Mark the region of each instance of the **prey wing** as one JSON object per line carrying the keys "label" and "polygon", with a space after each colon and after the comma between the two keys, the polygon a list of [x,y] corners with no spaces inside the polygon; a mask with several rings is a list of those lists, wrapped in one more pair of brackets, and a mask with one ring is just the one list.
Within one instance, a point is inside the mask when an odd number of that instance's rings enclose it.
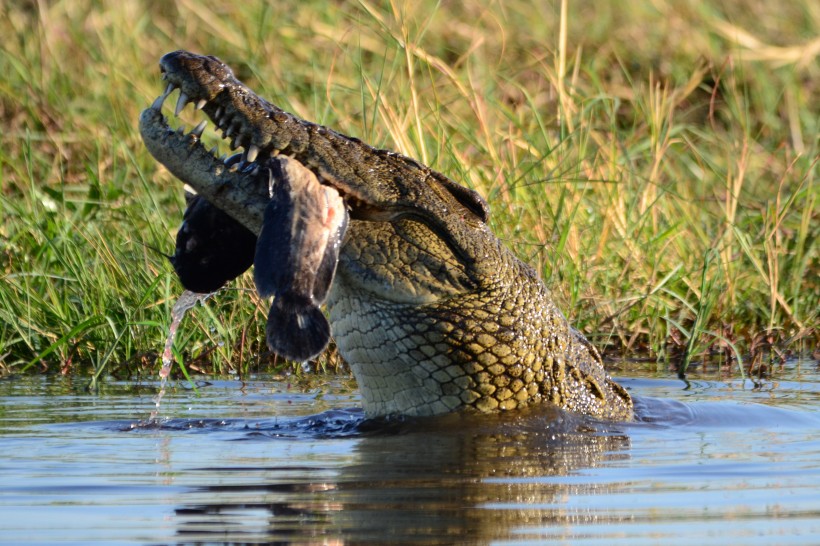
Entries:
{"label": "prey wing", "polygon": [[227,283],[240,275],[252,265],[257,241],[257,236],[230,216],[198,195],[186,194],[187,208],[184,214],[182,225],[177,235],[175,252],[170,260],[181,282],[186,289],[199,293],[208,293],[216,291]]}

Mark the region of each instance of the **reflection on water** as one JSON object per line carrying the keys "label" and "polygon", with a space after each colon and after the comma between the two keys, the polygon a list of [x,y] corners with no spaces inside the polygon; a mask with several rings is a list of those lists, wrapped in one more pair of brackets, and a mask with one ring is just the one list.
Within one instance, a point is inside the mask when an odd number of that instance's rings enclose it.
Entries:
{"label": "reflection on water", "polygon": [[[627,456],[628,438],[619,432],[595,431],[578,419],[547,412],[520,418],[482,420],[457,416],[390,427],[385,431],[370,430],[352,445],[348,463],[327,474],[328,467],[303,466],[298,459],[287,466],[196,468],[191,472],[222,475],[218,484],[202,485],[181,498],[185,502],[176,509],[181,534],[222,536],[226,529],[240,529],[250,513],[266,531],[268,541],[327,536],[343,536],[356,542],[367,540],[381,542],[387,537],[410,537],[423,542],[462,540],[470,543],[507,535],[511,527],[527,524],[549,524],[565,520],[561,514],[545,509],[572,491],[584,490],[586,494],[606,494],[609,488],[606,484],[568,485],[550,482],[550,478]],[[232,540],[241,540],[241,534],[232,533]]]}
{"label": "reflection on water", "polygon": [[89,396],[68,381],[37,378],[0,381],[0,543],[142,543],[146,544],[383,543],[450,544],[454,543],[541,544],[549,541],[603,544],[742,544],[814,543],[820,541],[820,378],[816,363],[802,364],[774,383],[756,389],[738,382],[694,381],[687,391],[679,381],[638,377],[622,380],[638,399],[639,423],[605,424],[545,408],[514,415],[482,416],[456,415],[412,421],[382,423],[364,420],[356,398],[339,382],[300,392],[284,383],[268,381],[202,383],[196,391],[180,388],[165,396],[162,422],[147,422],[157,385],[109,384],[101,395]]}

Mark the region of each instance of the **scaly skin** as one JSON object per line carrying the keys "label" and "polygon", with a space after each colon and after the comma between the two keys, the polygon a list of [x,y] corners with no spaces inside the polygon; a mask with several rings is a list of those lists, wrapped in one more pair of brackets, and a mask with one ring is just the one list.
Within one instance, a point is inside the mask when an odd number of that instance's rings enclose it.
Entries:
{"label": "scaly skin", "polygon": [[[228,67],[215,58],[174,51],[159,62],[169,86],[165,94],[140,116],[140,131],[149,150],[169,171],[258,235],[272,182],[271,165],[281,153],[315,174],[321,183],[334,187],[346,201],[352,220],[341,250],[336,278],[327,303],[333,335],[342,357],[350,364],[361,390],[367,415],[433,415],[468,408],[480,411],[508,410],[543,403],[601,418],[628,421],[632,416],[632,400],[626,391],[607,377],[599,354],[585,338],[570,326],[531,267],[518,260],[488,229],[486,204],[478,195],[407,157],[370,147],[360,141],[300,119],[263,100],[236,79]],[[232,138],[231,148],[244,147],[243,160],[228,167],[199,144],[197,129],[189,134],[171,131],[159,110],[165,98],[176,87],[182,92],[177,111],[191,101]]]}

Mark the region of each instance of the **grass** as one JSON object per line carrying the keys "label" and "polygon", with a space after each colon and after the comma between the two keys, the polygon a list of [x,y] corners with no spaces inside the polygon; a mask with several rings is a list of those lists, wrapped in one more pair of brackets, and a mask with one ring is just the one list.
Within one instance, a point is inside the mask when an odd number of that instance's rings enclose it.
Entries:
{"label": "grass", "polygon": [[[174,299],[182,290],[166,260],[151,248],[170,252],[184,206],[179,184],[148,155],[136,131],[138,113],[162,91],[156,60],[177,47],[217,55],[237,69],[238,76],[268,99],[299,115],[417,158],[481,192],[491,202],[493,228],[522,258],[537,267],[572,321],[610,354],[644,355],[685,366],[712,355],[749,367],[765,356],[817,351],[820,301],[818,147],[820,128],[820,8],[815,1],[732,0],[715,5],[693,1],[649,0],[630,3],[555,2],[538,7],[522,0],[495,2],[340,3],[305,1],[294,7],[283,3],[105,2],[66,0],[59,2],[16,2],[0,11],[0,119],[3,125],[0,171],[0,372],[55,371],[101,377],[156,373]],[[264,306],[247,275],[188,315],[176,344],[193,370],[246,373],[282,366],[263,355]]]}

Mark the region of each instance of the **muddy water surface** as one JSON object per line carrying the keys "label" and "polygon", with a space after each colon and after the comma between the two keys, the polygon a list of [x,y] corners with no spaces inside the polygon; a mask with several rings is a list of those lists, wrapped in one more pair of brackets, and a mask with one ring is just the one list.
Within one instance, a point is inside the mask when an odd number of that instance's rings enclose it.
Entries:
{"label": "muddy water surface", "polygon": [[639,400],[640,423],[606,424],[542,408],[524,414],[477,418],[456,416],[386,425],[364,421],[351,383],[339,380],[308,388],[273,380],[199,382],[196,391],[179,382],[165,394],[158,424],[147,424],[158,383],[109,382],[97,396],[86,393],[82,381],[36,377],[0,380],[0,544],[230,544],[293,543],[540,544],[553,542],[579,544],[820,544],[820,373],[817,362],[790,362],[773,382],[693,380],[689,387],[667,375],[625,370],[619,379]]}

